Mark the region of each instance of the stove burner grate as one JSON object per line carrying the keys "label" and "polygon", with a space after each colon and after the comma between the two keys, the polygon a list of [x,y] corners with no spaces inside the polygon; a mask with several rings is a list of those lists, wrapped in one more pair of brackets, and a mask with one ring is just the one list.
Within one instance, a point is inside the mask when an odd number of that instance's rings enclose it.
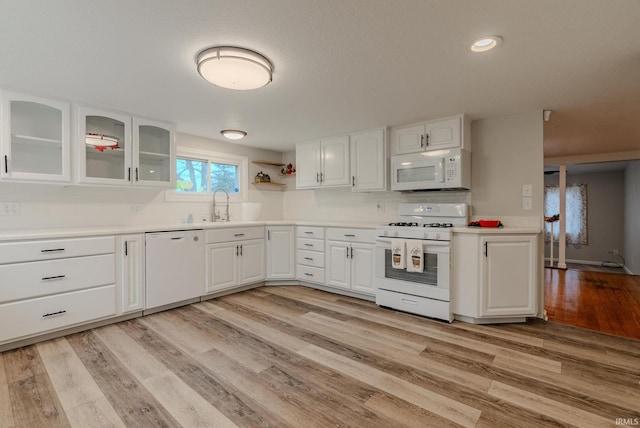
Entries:
{"label": "stove burner grate", "polygon": [[419,226],[417,222],[397,222],[393,223],[389,223],[388,225],[390,226],[407,227],[415,227]]}
{"label": "stove burner grate", "polygon": [[424,224],[423,228],[424,227],[445,228],[449,228],[453,227],[453,224],[451,223],[430,223],[428,224]]}

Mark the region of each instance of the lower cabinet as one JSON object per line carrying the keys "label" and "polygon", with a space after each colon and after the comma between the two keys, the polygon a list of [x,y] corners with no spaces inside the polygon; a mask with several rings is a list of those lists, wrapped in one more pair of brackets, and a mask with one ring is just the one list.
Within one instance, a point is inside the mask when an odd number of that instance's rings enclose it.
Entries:
{"label": "lower cabinet", "polygon": [[295,237],[294,226],[268,226],[266,229],[267,233],[266,250],[266,280],[291,280],[295,278]]}
{"label": "lower cabinet", "polygon": [[371,295],[375,294],[373,282],[375,254],[374,234],[372,230],[360,229],[356,230],[337,228],[329,228],[327,232],[326,251],[326,285],[347,289],[357,292]]}
{"label": "lower cabinet", "polygon": [[[206,292],[209,293],[226,290],[245,285],[265,280],[265,252],[264,227],[255,228],[234,228],[207,232],[207,281]],[[217,240],[226,240],[226,242],[214,242]],[[257,238],[255,239],[243,239],[245,238]]]}
{"label": "lower cabinet", "polygon": [[144,234],[133,234],[131,235],[124,235],[117,237],[117,245],[119,249],[118,268],[119,289],[118,296],[118,314],[124,314],[144,310],[145,294]]}
{"label": "lower cabinet", "polygon": [[452,294],[452,305],[454,314],[463,318],[467,317],[478,322],[487,322],[505,320],[512,321],[516,318],[520,320],[537,314],[538,281],[537,250],[538,234],[492,234],[488,232],[475,234],[454,234],[453,251],[454,280]]}

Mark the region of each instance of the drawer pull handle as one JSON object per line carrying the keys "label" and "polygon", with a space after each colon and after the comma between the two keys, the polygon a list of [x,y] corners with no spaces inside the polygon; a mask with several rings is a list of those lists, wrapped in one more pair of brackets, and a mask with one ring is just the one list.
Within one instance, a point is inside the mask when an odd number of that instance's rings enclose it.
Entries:
{"label": "drawer pull handle", "polygon": [[304,275],[308,276],[313,277],[313,274],[305,272]]}
{"label": "drawer pull handle", "polygon": [[56,275],[58,276],[53,276],[45,277],[41,278],[42,281],[46,281],[53,280],[62,279],[66,277],[66,275]]}
{"label": "drawer pull handle", "polygon": [[56,312],[44,314],[42,317],[43,318],[51,317],[52,316],[61,315],[67,312],[65,311],[67,310],[61,310]]}
{"label": "drawer pull handle", "polygon": [[355,237],[355,234],[344,234],[345,237]]}
{"label": "drawer pull handle", "polygon": [[308,257],[304,257],[304,260],[313,261],[313,258]]}
{"label": "drawer pull handle", "polygon": [[56,249],[47,249],[41,250],[41,253],[61,252],[65,251],[65,249],[63,248],[58,248]]}
{"label": "drawer pull handle", "polygon": [[311,231],[306,231],[303,233],[311,235],[315,233]]}
{"label": "drawer pull handle", "polygon": [[304,246],[313,247],[313,244],[305,243]]}
{"label": "drawer pull handle", "polygon": [[239,234],[234,234],[234,237],[238,237],[245,236],[245,234],[243,233],[237,233]]}
{"label": "drawer pull handle", "polygon": [[418,303],[416,300],[406,299],[407,298],[403,298],[401,299],[402,303],[405,303],[414,305]]}

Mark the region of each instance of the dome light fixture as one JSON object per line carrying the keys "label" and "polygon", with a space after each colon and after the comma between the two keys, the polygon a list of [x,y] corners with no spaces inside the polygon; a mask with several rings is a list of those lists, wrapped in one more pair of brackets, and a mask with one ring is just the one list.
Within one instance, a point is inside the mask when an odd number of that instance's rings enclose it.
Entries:
{"label": "dome light fixture", "polygon": [[502,38],[498,36],[484,36],[477,39],[472,42],[469,48],[472,52],[480,53],[481,52],[485,52],[490,50],[498,46],[502,43]]}
{"label": "dome light fixture", "polygon": [[247,134],[246,132],[239,130],[234,130],[228,129],[226,130],[222,130],[221,133],[225,138],[232,140],[238,140],[244,138]]}
{"label": "dome light fixture", "polygon": [[236,90],[249,90],[263,87],[272,81],[273,66],[269,60],[256,52],[244,48],[225,46],[207,48],[199,53],[197,59],[197,71],[205,79],[216,86]]}

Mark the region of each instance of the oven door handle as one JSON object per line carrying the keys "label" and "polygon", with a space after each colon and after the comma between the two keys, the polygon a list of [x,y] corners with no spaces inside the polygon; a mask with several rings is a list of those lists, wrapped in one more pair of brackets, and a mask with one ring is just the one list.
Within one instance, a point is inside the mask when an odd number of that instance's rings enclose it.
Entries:
{"label": "oven door handle", "polygon": [[[442,246],[450,246],[452,242],[448,241],[423,240],[415,239],[409,239],[412,240],[417,240],[422,242],[423,246],[431,247]],[[384,246],[390,245],[393,239],[391,238],[377,237],[376,240],[377,243],[381,243]],[[403,238],[398,238],[401,239]]]}

